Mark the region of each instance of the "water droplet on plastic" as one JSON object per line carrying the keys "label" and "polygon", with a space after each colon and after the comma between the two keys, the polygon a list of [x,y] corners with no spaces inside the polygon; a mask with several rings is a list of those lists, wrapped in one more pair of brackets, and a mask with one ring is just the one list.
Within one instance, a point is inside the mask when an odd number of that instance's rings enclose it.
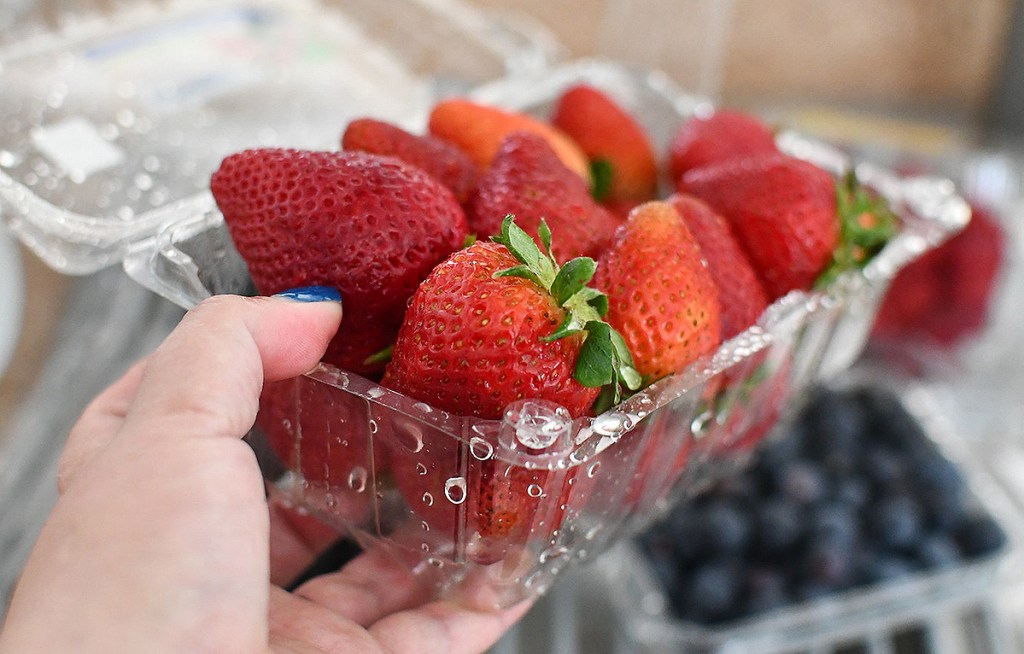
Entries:
{"label": "water droplet on plastic", "polygon": [[351,471],[348,478],[348,484],[351,489],[357,492],[363,492],[366,487],[368,477],[368,473],[366,469],[360,466],[356,466]]}
{"label": "water droplet on plastic", "polygon": [[136,123],[136,114],[131,110],[126,108],[118,111],[116,115],[117,124],[125,128],[131,128]]}
{"label": "water droplet on plastic", "polygon": [[432,506],[434,502],[434,499],[432,494],[428,492],[425,492],[422,497],[422,501],[428,506]]}
{"label": "water droplet on plastic", "polygon": [[586,473],[589,478],[593,478],[597,473],[601,466],[601,462],[593,462],[587,469]]}
{"label": "water droplet on plastic", "polygon": [[536,498],[540,497],[543,493],[543,489],[539,485],[535,484],[531,484],[527,490],[528,495],[532,497]]}
{"label": "water droplet on plastic", "polygon": [[367,396],[373,399],[377,399],[383,396],[385,393],[384,389],[380,387],[375,386],[370,388],[367,392]]}
{"label": "water droplet on plastic", "polygon": [[426,553],[430,551],[430,545],[426,543],[422,543],[420,547],[421,550]]}
{"label": "water droplet on plastic", "polygon": [[150,173],[154,173],[159,171],[161,167],[160,159],[154,155],[148,155],[143,159],[142,164],[144,170]]}
{"label": "water droplet on plastic", "polygon": [[424,414],[428,414],[432,413],[433,409],[428,403],[418,402],[413,405],[413,407]]}
{"label": "water droplet on plastic", "polygon": [[470,450],[472,455],[477,459],[481,461],[485,461],[489,459],[493,456],[493,446],[488,442],[482,438],[478,437],[473,437],[470,441]]}
{"label": "water droplet on plastic", "polygon": [[378,424],[375,420],[371,419],[368,424],[370,434],[376,434],[378,431]]}
{"label": "water droplet on plastic", "polygon": [[404,428],[395,430],[395,436],[402,444],[406,449],[413,453],[418,453],[424,448],[423,436],[419,429],[411,425],[404,425]]}
{"label": "water droplet on plastic", "polygon": [[429,532],[430,528],[429,524],[425,521],[421,521],[421,524],[422,528],[425,532]]}
{"label": "water droplet on plastic", "polygon": [[416,470],[419,476],[424,476],[427,474],[428,470],[426,466],[421,462],[417,462],[416,466]]}
{"label": "water droplet on plastic", "polygon": [[596,433],[607,436],[617,436],[632,426],[632,422],[629,416],[619,413],[611,413],[594,418],[593,429]]}
{"label": "water droplet on plastic", "polygon": [[427,559],[427,563],[431,566],[438,568],[444,567],[444,563],[441,559],[433,558],[434,557]]}
{"label": "water droplet on plastic", "polygon": [[561,546],[556,546],[542,551],[539,557],[539,561],[542,565],[554,559],[560,558],[569,552],[568,548]]}
{"label": "water droplet on plastic", "polygon": [[328,508],[333,509],[337,507],[337,498],[331,493],[326,493],[324,497],[325,504]]}
{"label": "water droplet on plastic", "polygon": [[466,480],[462,477],[453,477],[445,481],[445,494],[448,500],[454,504],[458,505],[464,502],[467,496],[466,485]]}
{"label": "water droplet on plastic", "polygon": [[572,423],[571,417],[564,407],[530,401],[527,401],[508,411],[505,418],[514,424],[516,440],[521,444],[531,449],[544,449],[553,445],[564,435],[570,431]]}
{"label": "water droplet on plastic", "polygon": [[9,168],[18,165],[22,160],[21,156],[7,150],[0,150],[0,167],[4,167]]}
{"label": "water droplet on plastic", "polygon": [[153,180],[151,176],[144,173],[140,173],[135,176],[134,181],[136,187],[143,191],[147,191],[151,189],[153,185]]}
{"label": "water droplet on plastic", "polygon": [[593,540],[600,532],[603,526],[599,525],[595,525],[586,532],[584,536],[585,540]]}
{"label": "water droplet on plastic", "polygon": [[690,429],[693,434],[698,436],[703,434],[708,428],[714,416],[710,410],[705,410],[693,418]]}

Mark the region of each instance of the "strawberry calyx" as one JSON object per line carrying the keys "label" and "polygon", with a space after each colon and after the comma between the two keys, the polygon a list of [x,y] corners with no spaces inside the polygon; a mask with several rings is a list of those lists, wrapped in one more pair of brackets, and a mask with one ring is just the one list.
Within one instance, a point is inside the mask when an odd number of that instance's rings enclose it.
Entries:
{"label": "strawberry calyx", "polygon": [[551,342],[574,334],[584,334],[584,340],[578,355],[573,377],[581,384],[588,387],[605,387],[613,404],[622,400],[624,390],[635,391],[641,387],[644,379],[635,368],[631,354],[622,336],[603,319],[610,307],[606,294],[587,286],[596,271],[597,263],[589,257],[577,257],[560,266],[551,253],[552,233],[543,219],[538,228],[538,236],[543,246],[543,251],[530,235],[515,224],[513,215],[507,214],[503,221],[500,234],[491,237],[492,241],[504,245],[521,264],[495,273],[495,277],[513,276],[530,280],[549,292],[557,304],[566,311],[566,318],[558,328],[544,340]]}
{"label": "strawberry calyx", "polygon": [[820,288],[830,283],[846,271],[863,268],[896,234],[898,227],[898,219],[886,200],[860,183],[852,169],[836,184],[837,214],[840,226],[840,239],[829,264],[817,280],[815,286]]}
{"label": "strawberry calyx", "polygon": [[592,181],[591,186],[591,195],[595,201],[602,202],[608,198],[612,189],[615,172],[612,162],[605,158],[600,158],[591,161],[590,166],[591,177]]}

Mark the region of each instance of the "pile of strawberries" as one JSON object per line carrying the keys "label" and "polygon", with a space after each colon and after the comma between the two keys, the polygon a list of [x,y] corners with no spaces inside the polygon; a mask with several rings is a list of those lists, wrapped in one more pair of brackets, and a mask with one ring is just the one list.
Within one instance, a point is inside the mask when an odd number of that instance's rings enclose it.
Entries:
{"label": "pile of strawberries", "polygon": [[[581,84],[563,92],[547,120],[455,98],[437,103],[429,118],[429,134],[414,134],[372,118],[351,121],[334,153],[258,148],[227,157],[210,184],[235,243],[260,293],[273,294],[295,286],[335,286],[343,296],[344,320],[324,360],[449,413],[495,419],[515,400],[543,399],[565,407],[573,417],[595,414],[648,384],[680,370],[753,324],[768,303],[794,289],[807,289],[871,258],[893,233],[895,220],[884,204],[850,178],[838,180],[814,165],[778,151],[771,129],[750,115],[724,110],[684,121],[671,142],[664,166],[638,121],[602,91]],[[503,534],[514,528],[516,510],[504,511],[494,501],[476,507],[476,527]],[[316,476],[323,463],[312,454],[316,436],[306,430],[304,473]],[[273,414],[279,398],[265,397],[264,413]],[[659,189],[669,186],[675,191],[659,200]]]}

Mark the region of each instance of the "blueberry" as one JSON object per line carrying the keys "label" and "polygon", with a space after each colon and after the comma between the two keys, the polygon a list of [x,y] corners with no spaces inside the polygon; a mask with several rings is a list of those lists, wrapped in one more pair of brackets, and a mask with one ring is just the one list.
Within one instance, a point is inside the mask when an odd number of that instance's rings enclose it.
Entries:
{"label": "blueberry", "polygon": [[903,551],[910,550],[922,536],[923,520],[921,509],[914,499],[906,495],[886,496],[868,512],[868,520],[872,533],[879,543],[888,548]]}
{"label": "blueberry", "polygon": [[803,562],[803,576],[806,581],[818,586],[838,590],[846,587],[852,576],[854,565],[854,552],[852,542],[844,539],[831,536],[819,536],[809,540]]}
{"label": "blueberry", "polygon": [[888,390],[875,388],[865,388],[858,391],[858,398],[870,416],[868,432],[872,441],[906,453],[916,453],[931,446],[930,443],[917,419],[910,414],[896,396]]}
{"label": "blueberry", "polygon": [[908,472],[908,462],[906,456],[892,448],[887,446],[880,446],[868,450],[864,453],[861,463],[861,469],[865,478],[883,492],[901,488],[907,482]]}
{"label": "blueberry", "polygon": [[745,599],[743,603],[743,613],[747,615],[753,615],[769,611],[789,604],[792,599],[788,590],[786,577],[780,572],[766,568],[753,568],[747,573],[744,588]]}
{"label": "blueberry", "polygon": [[915,572],[916,568],[912,561],[899,555],[877,555],[864,558],[860,560],[856,573],[859,582],[866,584],[875,584],[893,581],[909,575]]}
{"label": "blueberry", "polygon": [[940,533],[927,535],[919,544],[916,551],[916,558],[924,569],[941,569],[955,566],[960,559],[959,549],[953,538],[946,534]]}
{"label": "blueberry", "polygon": [[763,441],[758,448],[753,468],[754,474],[769,481],[774,480],[776,473],[801,455],[801,439],[799,435],[791,430]]}
{"label": "blueberry", "polygon": [[836,453],[853,454],[862,440],[867,421],[861,404],[853,394],[842,390],[821,390],[815,395],[806,408],[802,418],[803,424],[807,426],[808,432],[807,450],[817,458],[822,460]]}
{"label": "blueberry", "polygon": [[681,589],[680,599],[681,601],[680,612],[687,616],[703,622],[713,623],[732,617],[737,613],[737,600],[739,596],[741,577],[739,566],[732,560],[721,559],[708,562],[696,569],[685,582],[687,586]]}
{"label": "blueberry", "polygon": [[848,505],[833,501],[820,504],[813,508],[809,517],[809,529],[812,539],[832,539],[850,545],[855,543],[858,533],[858,519],[856,511]]}
{"label": "blueberry", "polygon": [[702,536],[704,527],[698,511],[690,506],[679,506],[667,518],[663,526],[664,531],[668,534],[671,540],[676,558],[685,563],[701,558],[706,552],[706,544]]}
{"label": "blueberry", "polygon": [[834,490],[832,494],[834,500],[856,511],[864,506],[870,496],[870,490],[869,485],[863,478],[856,476],[849,476],[838,479],[834,484]]}
{"label": "blueberry", "polygon": [[1006,534],[996,521],[989,516],[980,513],[968,516],[956,529],[956,539],[964,555],[969,558],[982,557],[994,553],[1003,547],[1007,541]]}
{"label": "blueberry", "polygon": [[919,456],[914,459],[912,476],[915,488],[931,524],[939,529],[950,529],[961,521],[967,509],[967,494],[965,484],[956,466],[936,453],[929,456]]}
{"label": "blueberry", "polygon": [[785,497],[800,504],[812,504],[825,497],[829,489],[826,475],[821,467],[810,461],[804,460],[798,460],[791,463],[781,470],[778,480],[779,489]]}
{"label": "blueberry", "polygon": [[701,528],[701,537],[705,543],[706,551],[721,553],[732,553],[742,551],[746,546],[750,538],[752,527],[748,514],[740,506],[737,502],[724,498],[715,498],[706,504],[700,512]]}
{"label": "blueberry", "polygon": [[755,526],[754,551],[771,556],[786,553],[798,543],[804,535],[805,525],[800,508],[794,504],[781,499],[768,499],[755,509]]}

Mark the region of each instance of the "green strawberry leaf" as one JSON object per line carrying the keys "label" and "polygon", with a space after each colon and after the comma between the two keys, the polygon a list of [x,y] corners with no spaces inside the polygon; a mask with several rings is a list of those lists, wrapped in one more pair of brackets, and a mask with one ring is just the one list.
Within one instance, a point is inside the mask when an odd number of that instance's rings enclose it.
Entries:
{"label": "green strawberry leaf", "polygon": [[571,297],[584,289],[595,273],[597,264],[593,259],[586,257],[579,257],[569,261],[561,267],[554,280],[550,290],[556,301],[560,306],[564,305]]}
{"label": "green strawberry leaf", "polygon": [[574,378],[584,386],[591,387],[601,387],[612,383],[615,379],[614,368],[615,349],[611,336],[611,328],[607,323],[593,321],[586,326],[587,336],[580,350],[576,368],[574,372]]}
{"label": "green strawberry leaf", "polygon": [[566,311],[566,317],[556,330],[543,340],[550,342],[576,334],[585,333],[574,371],[574,378],[583,385],[589,387],[608,387],[608,392],[602,391],[599,397],[611,398],[612,403],[618,403],[623,395],[623,388],[633,393],[643,385],[644,380],[635,367],[627,345],[621,335],[603,320],[609,309],[609,301],[605,294],[586,285],[596,272],[597,263],[589,257],[577,257],[560,266],[551,254],[552,232],[543,220],[538,228],[538,236],[544,248],[543,252],[526,232],[516,225],[510,213],[503,219],[501,234],[492,237],[493,241],[505,246],[521,264],[494,273],[494,277],[514,276],[529,280],[549,292],[558,305]]}
{"label": "green strawberry leaf", "polygon": [[820,288],[832,282],[844,272],[863,268],[897,233],[899,221],[885,199],[860,184],[853,170],[836,183],[837,214],[840,226],[840,239],[829,264],[816,281],[815,286]]}
{"label": "green strawberry leaf", "polygon": [[610,194],[614,177],[614,166],[608,159],[600,158],[591,161],[590,168],[592,180],[591,195],[596,202],[601,202],[607,199]]}

